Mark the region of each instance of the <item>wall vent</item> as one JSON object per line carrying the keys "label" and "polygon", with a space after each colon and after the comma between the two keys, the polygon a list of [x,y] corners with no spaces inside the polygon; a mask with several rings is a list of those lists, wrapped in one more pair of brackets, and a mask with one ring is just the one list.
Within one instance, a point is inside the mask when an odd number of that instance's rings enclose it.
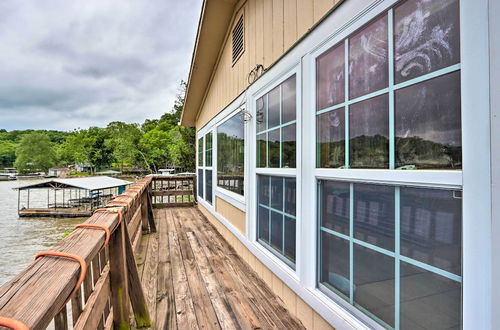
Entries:
{"label": "wall vent", "polygon": [[233,29],[232,34],[232,61],[233,65],[234,65],[244,52],[244,43],[245,45],[244,36],[244,17],[242,14]]}

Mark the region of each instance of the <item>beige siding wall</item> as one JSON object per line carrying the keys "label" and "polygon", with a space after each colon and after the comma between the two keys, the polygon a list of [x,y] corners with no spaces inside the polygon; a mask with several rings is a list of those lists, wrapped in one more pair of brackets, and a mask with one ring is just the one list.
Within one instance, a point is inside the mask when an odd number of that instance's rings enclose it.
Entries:
{"label": "beige siding wall", "polygon": [[[198,205],[199,209],[214,226],[218,231],[235,250],[238,254],[269,286],[272,290],[282,301],[291,314],[298,318],[307,329],[322,330],[329,330],[334,329],[327,322],[275,275],[247,249],[245,245],[241,243],[239,239],[218,220],[206,209],[202,206]],[[230,222],[234,221],[229,218],[223,217]]]}
{"label": "beige siding wall", "polygon": [[220,198],[216,196],[216,205],[215,203],[216,212],[221,215],[230,222],[234,226],[244,235],[246,234],[246,222],[245,213],[231,204]]}
{"label": "beige siding wall", "polygon": [[241,93],[248,86],[247,79],[248,73],[258,64],[262,64],[267,68],[272,64],[282,55],[317,22],[336,4],[343,0],[247,0],[240,3],[241,8],[237,8],[233,18],[233,23],[227,32],[229,37],[235,23],[242,13],[245,18],[245,51],[238,61],[232,66],[231,51],[231,38],[227,38],[221,51],[217,66],[201,107],[196,124],[197,130],[202,127]]}

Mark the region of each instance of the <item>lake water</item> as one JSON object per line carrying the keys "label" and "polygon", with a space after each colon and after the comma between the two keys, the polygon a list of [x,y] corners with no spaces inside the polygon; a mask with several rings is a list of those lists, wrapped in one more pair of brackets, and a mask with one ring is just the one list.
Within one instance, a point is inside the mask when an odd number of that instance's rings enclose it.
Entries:
{"label": "lake water", "polygon": [[[84,218],[19,218],[17,212],[17,206],[18,192],[12,189],[19,186],[37,182],[31,178],[30,180],[5,181],[0,181],[0,287],[13,278],[31,263],[37,252],[49,249],[58,241],[62,238],[64,232],[71,229],[77,224],[87,220]],[[47,201],[47,190],[42,190],[38,191],[32,190],[30,194],[30,207],[45,206]],[[23,192],[22,199],[26,200],[26,192]]]}

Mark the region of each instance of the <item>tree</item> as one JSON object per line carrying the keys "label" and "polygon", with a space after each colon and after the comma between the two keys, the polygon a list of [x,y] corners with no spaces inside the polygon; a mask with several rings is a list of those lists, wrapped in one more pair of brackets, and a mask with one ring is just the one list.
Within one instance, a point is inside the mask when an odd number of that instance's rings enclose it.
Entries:
{"label": "tree", "polygon": [[106,129],[110,138],[106,140],[105,144],[109,149],[113,150],[112,154],[115,161],[119,163],[121,169],[123,172],[123,164],[132,164],[137,157],[138,153],[138,146],[141,136],[141,132],[136,124],[127,124],[119,121],[108,124]]}
{"label": "tree", "polygon": [[0,167],[8,167],[12,166],[15,161],[16,157],[15,152],[15,144],[11,142],[3,140],[0,139]]}
{"label": "tree", "polygon": [[39,171],[48,172],[49,168],[55,165],[56,161],[56,156],[49,137],[46,133],[34,132],[23,136],[16,150],[16,157],[15,166],[20,173],[27,173]]}

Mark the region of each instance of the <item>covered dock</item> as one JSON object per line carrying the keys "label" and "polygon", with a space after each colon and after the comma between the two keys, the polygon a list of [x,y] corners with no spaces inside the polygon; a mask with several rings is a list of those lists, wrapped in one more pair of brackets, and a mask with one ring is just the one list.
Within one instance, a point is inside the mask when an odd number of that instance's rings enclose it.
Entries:
{"label": "covered dock", "polygon": [[[104,205],[110,200],[124,191],[131,182],[105,176],[94,177],[63,179],[53,179],[21,186],[16,188],[18,191],[18,214],[22,217],[87,217],[91,215],[94,210]],[[46,190],[46,195],[40,192]]]}

